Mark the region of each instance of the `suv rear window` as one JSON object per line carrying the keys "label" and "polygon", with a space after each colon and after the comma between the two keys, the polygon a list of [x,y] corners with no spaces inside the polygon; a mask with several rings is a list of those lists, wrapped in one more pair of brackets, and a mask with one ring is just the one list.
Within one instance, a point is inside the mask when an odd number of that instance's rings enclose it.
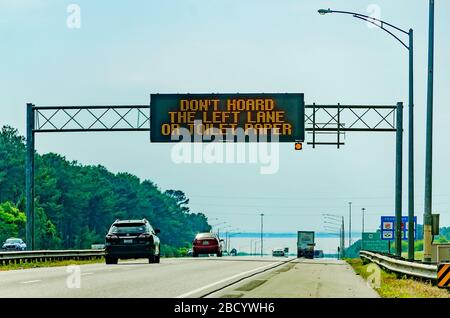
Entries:
{"label": "suv rear window", "polygon": [[216,238],[214,234],[210,233],[200,233],[196,235],[196,239],[205,239],[207,238],[214,239]]}
{"label": "suv rear window", "polygon": [[22,240],[20,239],[7,239],[5,243],[8,243],[12,244],[17,243],[21,244],[22,242]]}
{"label": "suv rear window", "polygon": [[139,224],[117,224],[113,225],[110,231],[110,233],[114,234],[131,233],[139,233],[146,232],[146,225],[142,223],[137,223]]}

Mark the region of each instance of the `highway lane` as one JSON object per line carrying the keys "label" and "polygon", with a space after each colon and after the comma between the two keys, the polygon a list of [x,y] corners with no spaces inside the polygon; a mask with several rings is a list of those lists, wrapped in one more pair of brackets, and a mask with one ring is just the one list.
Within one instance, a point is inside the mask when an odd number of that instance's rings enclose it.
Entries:
{"label": "highway lane", "polygon": [[357,276],[350,265],[344,261],[332,259],[317,259],[311,260],[301,259],[297,259],[270,272],[255,276],[245,281],[223,289],[207,297],[224,298],[232,297],[235,298],[379,298],[378,293],[373,289],[359,276]]}
{"label": "highway lane", "polygon": [[119,265],[92,264],[69,267],[40,268],[0,272],[0,298],[15,297],[62,297],[66,298],[81,297],[97,298],[114,297],[198,297],[227,285],[245,277],[271,268],[287,261],[287,259],[265,258],[258,257],[250,258],[237,257],[205,258],[195,258],[161,259],[161,264],[149,264],[145,260],[125,261],[119,261]]}
{"label": "highway lane", "polygon": [[94,298],[125,297],[135,298],[148,297],[153,298],[166,297],[170,298],[221,297],[263,298],[278,297],[282,298],[327,297],[378,297],[378,294],[359,277],[345,261],[321,259],[309,260],[288,258],[256,257],[225,257],[221,258],[211,257],[199,258],[183,258],[161,259],[161,264],[149,264],[144,260],[120,261],[118,265],[92,264],[68,267],[41,268],[0,272],[0,298],[15,297],[54,297],[74,298],[81,297]]}

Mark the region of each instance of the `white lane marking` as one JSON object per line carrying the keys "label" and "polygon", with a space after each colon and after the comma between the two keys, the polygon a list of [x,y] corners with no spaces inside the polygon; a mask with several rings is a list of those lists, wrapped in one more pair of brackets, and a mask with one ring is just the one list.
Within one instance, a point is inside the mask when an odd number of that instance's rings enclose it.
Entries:
{"label": "white lane marking", "polygon": [[21,284],[29,284],[43,281],[41,280],[33,280],[29,281],[21,282]]}
{"label": "white lane marking", "polygon": [[216,285],[218,285],[237,278],[258,272],[270,267],[274,267],[282,263],[280,262],[275,263],[277,264],[270,263],[272,264],[267,265],[242,273],[237,274],[232,276],[213,283],[199,288],[184,294],[180,295],[174,298],[185,298],[202,291],[206,289],[208,289]]}
{"label": "white lane marking", "polygon": [[89,272],[87,273],[82,273],[81,276],[93,275],[95,273]]}

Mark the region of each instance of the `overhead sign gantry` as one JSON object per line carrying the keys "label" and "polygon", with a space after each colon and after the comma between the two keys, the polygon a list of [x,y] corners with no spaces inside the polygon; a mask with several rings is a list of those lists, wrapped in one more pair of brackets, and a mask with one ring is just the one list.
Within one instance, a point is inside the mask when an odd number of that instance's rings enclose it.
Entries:
{"label": "overhead sign gantry", "polygon": [[[397,239],[401,245],[402,187],[403,109],[403,104],[383,106],[377,105],[304,105],[304,94],[160,94],[152,95],[152,105],[63,106],[36,106],[32,103],[27,104],[26,169],[26,236],[27,244],[31,250],[35,249],[34,179],[35,171],[35,134],[40,133],[89,132],[123,132],[140,131],[151,132],[151,141],[168,142],[174,129],[185,128],[189,130],[192,119],[204,120],[207,125],[222,131],[227,128],[242,129],[247,132],[255,131],[258,136],[275,132],[279,134],[278,142],[291,142],[306,141],[305,131],[313,138],[307,142],[314,147],[322,145],[334,145],[339,148],[343,143],[340,135],[350,132],[396,132],[395,214]],[[316,139],[322,134],[336,136],[335,140],[323,142]]]}

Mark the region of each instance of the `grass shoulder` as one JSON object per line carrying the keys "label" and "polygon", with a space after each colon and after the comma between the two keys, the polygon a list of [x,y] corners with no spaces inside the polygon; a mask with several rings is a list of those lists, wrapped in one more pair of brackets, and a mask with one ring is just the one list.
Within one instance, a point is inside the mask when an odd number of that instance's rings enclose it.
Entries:
{"label": "grass shoulder", "polygon": [[[382,298],[450,298],[450,292],[444,289],[440,289],[429,282],[420,281],[405,277],[399,277],[393,273],[389,273],[381,268],[380,273],[380,277],[379,286],[374,288]],[[346,262],[350,264],[356,273],[361,276],[364,280],[372,279],[373,275],[373,270],[368,270],[369,264],[363,264],[362,260],[358,258],[354,259],[346,259]]]}
{"label": "grass shoulder", "polygon": [[87,260],[71,260],[57,261],[35,262],[20,263],[18,264],[13,263],[6,265],[0,265],[0,271],[18,270],[25,269],[37,268],[46,267],[56,267],[60,266],[79,265],[102,263],[104,262],[103,256],[102,258]]}

